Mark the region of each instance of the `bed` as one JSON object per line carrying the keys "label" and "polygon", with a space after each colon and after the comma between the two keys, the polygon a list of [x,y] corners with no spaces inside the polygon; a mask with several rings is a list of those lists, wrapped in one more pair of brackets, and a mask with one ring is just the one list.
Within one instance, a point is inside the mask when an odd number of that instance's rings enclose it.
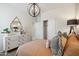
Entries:
{"label": "bed", "polygon": [[[16,54],[18,56],[53,56],[54,55],[53,52],[53,50],[52,52],[50,48],[46,48],[46,40],[40,40],[42,39],[38,40],[40,39],[36,40],[35,40],[27,43],[19,47]],[[67,40],[66,44],[63,51],[63,56],[79,56],[79,37],[77,37],[75,36],[77,35],[73,34],[72,35],[71,34]]]}
{"label": "bed", "polygon": [[16,54],[18,56],[52,56],[52,52],[51,52],[50,48],[46,48],[45,44],[46,45],[45,41],[46,43],[46,40],[42,40],[38,39],[39,40],[35,40],[27,43],[19,47]]}

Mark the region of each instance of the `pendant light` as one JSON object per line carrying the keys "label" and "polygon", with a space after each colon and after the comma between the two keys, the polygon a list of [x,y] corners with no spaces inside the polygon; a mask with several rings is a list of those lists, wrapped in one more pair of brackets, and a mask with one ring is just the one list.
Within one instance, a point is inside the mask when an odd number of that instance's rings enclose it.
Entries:
{"label": "pendant light", "polygon": [[37,3],[30,3],[27,8],[27,10],[30,16],[35,17],[39,15],[40,11],[40,9]]}

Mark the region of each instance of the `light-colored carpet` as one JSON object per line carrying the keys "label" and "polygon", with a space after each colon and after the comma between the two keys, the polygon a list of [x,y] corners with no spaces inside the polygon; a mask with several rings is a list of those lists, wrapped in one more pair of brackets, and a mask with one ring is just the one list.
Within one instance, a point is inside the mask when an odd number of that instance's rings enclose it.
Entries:
{"label": "light-colored carpet", "polygon": [[[7,55],[6,56],[16,56],[16,53],[17,49],[7,52]],[[5,56],[5,53],[3,51],[2,53],[1,51],[0,56]]]}

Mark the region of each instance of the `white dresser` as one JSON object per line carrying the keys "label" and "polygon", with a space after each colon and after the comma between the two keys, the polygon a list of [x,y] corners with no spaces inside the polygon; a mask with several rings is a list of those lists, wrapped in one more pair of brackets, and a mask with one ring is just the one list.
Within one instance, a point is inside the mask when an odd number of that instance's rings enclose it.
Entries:
{"label": "white dresser", "polygon": [[31,37],[27,35],[21,34],[23,35],[19,35],[18,38],[18,46],[24,45],[23,44],[28,42],[31,41]]}
{"label": "white dresser", "polygon": [[11,36],[7,36],[3,38],[3,50],[5,51],[6,50],[7,51],[12,49],[16,47],[18,47],[18,37],[15,35]]}
{"label": "white dresser", "polygon": [[4,35],[3,40],[3,51],[5,51],[5,55],[7,55],[7,51],[15,48],[20,46],[21,45],[22,45],[27,42],[31,40],[30,39],[29,36],[22,34],[23,35],[19,34],[15,34],[13,35]]}

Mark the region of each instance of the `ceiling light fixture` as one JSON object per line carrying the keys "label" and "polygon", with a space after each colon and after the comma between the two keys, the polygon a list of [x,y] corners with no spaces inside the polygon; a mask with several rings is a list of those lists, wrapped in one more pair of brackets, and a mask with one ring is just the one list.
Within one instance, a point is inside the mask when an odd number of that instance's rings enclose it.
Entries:
{"label": "ceiling light fixture", "polygon": [[35,17],[39,15],[40,11],[40,9],[37,3],[31,3],[29,4],[27,10],[28,8],[28,12],[30,16]]}

